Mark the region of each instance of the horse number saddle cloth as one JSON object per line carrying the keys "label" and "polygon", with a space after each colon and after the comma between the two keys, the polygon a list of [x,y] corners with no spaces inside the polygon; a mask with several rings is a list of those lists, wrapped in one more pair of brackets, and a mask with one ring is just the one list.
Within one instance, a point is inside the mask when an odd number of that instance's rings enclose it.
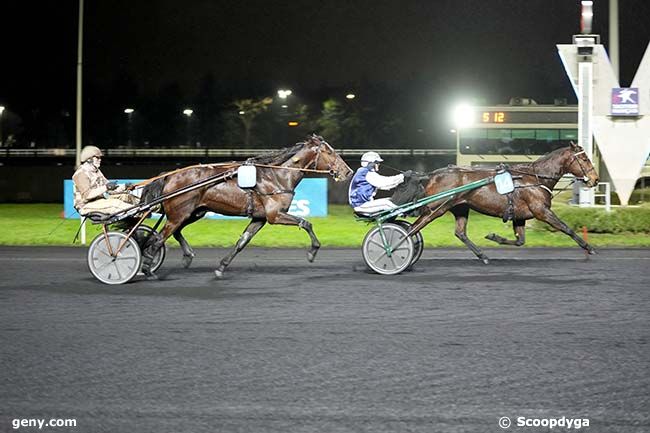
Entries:
{"label": "horse number saddle cloth", "polygon": [[495,185],[498,193],[502,195],[506,195],[508,203],[503,215],[503,222],[507,222],[509,220],[514,219],[514,210],[513,197],[514,185],[512,175],[503,167],[499,167],[494,178]]}

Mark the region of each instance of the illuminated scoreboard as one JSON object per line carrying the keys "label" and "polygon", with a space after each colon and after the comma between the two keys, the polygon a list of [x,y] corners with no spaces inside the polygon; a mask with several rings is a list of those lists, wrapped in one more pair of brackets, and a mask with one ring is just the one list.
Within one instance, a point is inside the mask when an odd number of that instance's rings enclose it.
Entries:
{"label": "illuminated scoreboard", "polygon": [[505,111],[483,111],[481,114],[481,123],[505,123],[506,115]]}
{"label": "illuminated scoreboard", "polygon": [[479,110],[477,113],[478,117],[475,121],[475,125],[486,124],[573,124],[577,123],[577,110],[565,111],[549,111],[539,110],[539,111],[525,110],[517,111],[505,109],[507,110]]}

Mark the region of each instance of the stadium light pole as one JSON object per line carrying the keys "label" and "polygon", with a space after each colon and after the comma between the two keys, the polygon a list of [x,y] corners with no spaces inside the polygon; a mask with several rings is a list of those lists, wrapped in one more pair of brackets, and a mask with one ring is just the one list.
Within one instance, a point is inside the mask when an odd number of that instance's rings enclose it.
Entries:
{"label": "stadium light pole", "polygon": [[285,146],[286,144],[288,134],[287,129],[287,125],[286,121],[288,117],[289,113],[288,97],[292,94],[292,90],[288,89],[279,89],[277,92],[278,97],[282,100],[281,103],[281,109],[279,113],[280,127],[280,139]]}
{"label": "stadium light pole", "polygon": [[83,57],[82,53],[83,47],[83,10],[84,0],[79,0],[78,23],[77,57],[77,64],[76,113],[76,158],[75,167],[79,167],[81,162],[80,158],[82,143],[82,73]]}
{"label": "stadium light pole", "polygon": [[609,51],[611,63],[617,80],[620,80],[619,67],[619,28],[618,5],[618,0],[609,0]]}
{"label": "stadium light pole", "polygon": [[132,108],[125,108],[123,113],[127,114],[127,145],[130,146],[132,145],[132,116],[135,110]]}
{"label": "stadium light pole", "polygon": [[187,145],[191,145],[191,118],[193,114],[193,110],[188,108],[185,108],[182,113],[186,116],[187,121],[186,126],[187,141]]}

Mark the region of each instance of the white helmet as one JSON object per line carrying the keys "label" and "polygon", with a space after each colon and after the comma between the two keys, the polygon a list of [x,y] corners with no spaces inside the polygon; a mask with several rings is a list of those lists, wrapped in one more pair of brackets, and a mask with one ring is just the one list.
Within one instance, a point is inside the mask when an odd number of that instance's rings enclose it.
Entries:
{"label": "white helmet", "polygon": [[377,152],[371,151],[363,154],[361,158],[361,166],[365,168],[368,164],[376,162],[383,162],[383,160]]}
{"label": "white helmet", "polygon": [[82,163],[94,157],[99,157],[103,156],[103,155],[101,151],[98,147],[90,145],[83,148],[80,155],[80,160]]}

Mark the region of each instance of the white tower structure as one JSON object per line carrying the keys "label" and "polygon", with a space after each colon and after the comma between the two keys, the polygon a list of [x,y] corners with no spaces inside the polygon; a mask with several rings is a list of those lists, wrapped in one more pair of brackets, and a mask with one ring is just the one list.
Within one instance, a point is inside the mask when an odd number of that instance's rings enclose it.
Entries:
{"label": "white tower structure", "polygon": [[[591,1],[583,1],[582,28],[586,33],[573,36],[573,44],[557,45],[559,54],[579,102],[579,142],[591,158],[593,151],[593,136],[622,205],[627,205],[632,191],[650,152],[650,43],[647,49],[628,93],[636,94],[636,109],[632,112],[618,117],[615,109],[615,93],[625,93],[625,89],[620,89],[619,81],[598,35],[588,34],[591,30]],[[593,204],[593,191],[581,191],[580,202],[584,205]]]}

